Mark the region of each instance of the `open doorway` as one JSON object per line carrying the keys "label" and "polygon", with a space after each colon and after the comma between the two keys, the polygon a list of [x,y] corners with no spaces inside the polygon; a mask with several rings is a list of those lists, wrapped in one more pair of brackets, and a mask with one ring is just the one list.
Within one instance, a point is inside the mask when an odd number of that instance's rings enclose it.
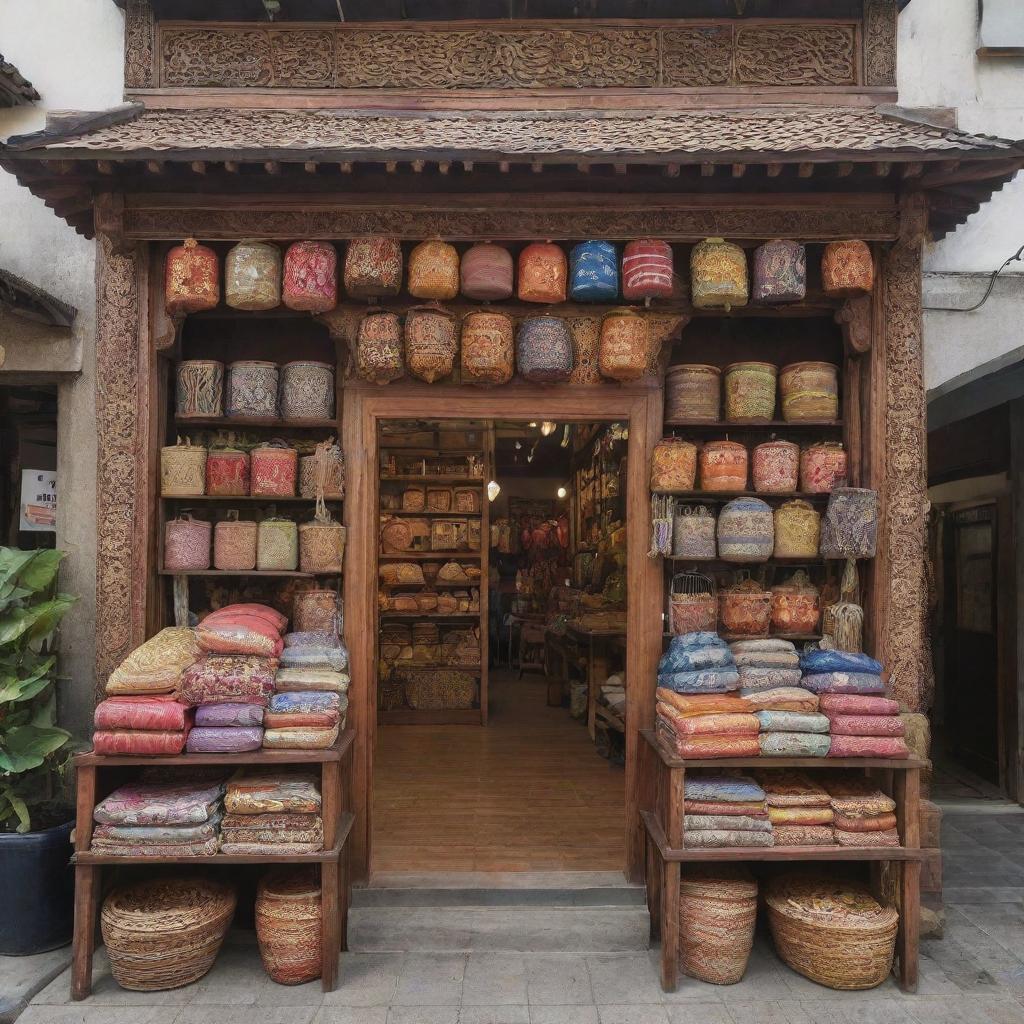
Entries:
{"label": "open doorway", "polygon": [[26,549],[55,547],[56,541],[57,433],[57,387],[53,385],[17,385],[0,387],[0,457],[6,470],[0,478],[0,544]]}

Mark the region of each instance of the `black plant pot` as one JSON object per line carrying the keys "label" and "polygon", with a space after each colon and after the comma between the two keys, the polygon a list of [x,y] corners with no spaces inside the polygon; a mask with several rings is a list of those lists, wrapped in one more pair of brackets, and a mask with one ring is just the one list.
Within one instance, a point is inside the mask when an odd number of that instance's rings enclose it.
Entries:
{"label": "black plant pot", "polygon": [[71,940],[73,920],[74,874],[69,862],[73,851],[70,840],[73,821],[41,831],[23,834],[0,833],[0,891],[3,895],[3,911],[0,915],[0,955],[28,955],[44,952],[67,944]]}

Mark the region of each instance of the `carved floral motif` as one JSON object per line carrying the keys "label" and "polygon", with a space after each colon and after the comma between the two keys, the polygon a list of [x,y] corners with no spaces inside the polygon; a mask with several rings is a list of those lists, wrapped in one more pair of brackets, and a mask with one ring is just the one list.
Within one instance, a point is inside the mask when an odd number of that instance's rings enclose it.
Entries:
{"label": "carved floral motif", "polygon": [[768,26],[738,27],[735,36],[735,79],[738,84],[778,86],[837,85],[852,85],[857,83],[856,30],[852,24],[819,26]]}
{"label": "carved floral motif", "polygon": [[864,20],[863,25],[864,47],[864,81],[866,85],[896,87],[897,0],[864,0]]}
{"label": "carved floral motif", "polygon": [[732,27],[718,25],[687,28],[667,29],[662,32],[662,72],[664,85],[680,87],[696,87],[729,84],[732,71],[732,58],[733,36]]}
{"label": "carved floral motif", "polygon": [[150,0],[127,0],[125,8],[124,61],[124,79],[126,89],[140,88],[151,88],[154,84],[154,19]]}

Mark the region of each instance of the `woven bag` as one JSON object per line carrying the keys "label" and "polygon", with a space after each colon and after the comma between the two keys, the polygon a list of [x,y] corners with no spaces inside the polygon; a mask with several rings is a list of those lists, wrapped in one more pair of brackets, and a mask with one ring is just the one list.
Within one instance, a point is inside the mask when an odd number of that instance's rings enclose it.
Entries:
{"label": "woven bag", "polygon": [[744,975],[753,943],[757,908],[757,883],[745,868],[720,865],[713,869],[696,867],[684,873],[680,885],[679,920],[680,942],[680,968],[687,975],[709,983],[722,985],[738,983]]}
{"label": "woven bag", "polygon": [[396,314],[385,311],[376,311],[367,315],[360,323],[356,349],[356,366],[358,375],[365,380],[380,385],[386,384],[403,376],[405,371],[404,358],[404,347],[401,326]]}
{"label": "woven bag", "polygon": [[452,374],[458,349],[458,340],[455,316],[439,308],[425,306],[411,308],[406,315],[404,329],[406,362],[409,372],[414,376],[429,383],[433,383]]}
{"label": "woven bag", "polygon": [[255,907],[255,926],[261,957],[270,979],[280,984],[296,985],[319,978],[321,971],[322,934],[322,904],[321,889],[315,868],[305,866],[272,870],[258,883]]}
{"label": "woven bag", "polygon": [[320,573],[342,573],[346,540],[346,528],[332,519],[325,511],[325,518],[317,518],[314,522],[299,524],[299,563],[301,572]]}
{"label": "woven bag", "polygon": [[205,447],[192,445],[189,439],[183,439],[179,437],[175,445],[163,447],[161,451],[161,495],[167,497],[186,497],[199,496],[205,493],[206,464],[209,450]]}
{"label": "woven bag", "polygon": [[459,513],[478,513],[480,509],[480,490],[476,487],[456,487],[453,491],[453,502],[452,511]]}
{"label": "woven bag", "polygon": [[164,556],[164,568],[180,572],[204,570],[210,567],[211,523],[201,520],[195,519],[190,515],[183,515],[168,521],[165,525]]}
{"label": "woven bag", "polygon": [[402,495],[402,511],[411,512],[421,512],[425,510],[426,506],[426,492],[424,487],[416,485],[406,488]]}
{"label": "woven bag", "polygon": [[226,514],[227,518],[217,523],[214,528],[214,568],[224,571],[250,571],[256,568],[258,526],[256,522],[239,519],[238,510],[229,510]]}
{"label": "woven bag", "polygon": [[340,595],[335,590],[318,589],[298,592],[295,596],[293,602],[292,629],[297,632],[327,631],[339,636],[343,628],[343,606]]}
{"label": "woven bag", "polygon": [[257,534],[257,569],[261,571],[295,571],[298,565],[298,531],[295,522],[281,517],[271,517],[259,523]]}

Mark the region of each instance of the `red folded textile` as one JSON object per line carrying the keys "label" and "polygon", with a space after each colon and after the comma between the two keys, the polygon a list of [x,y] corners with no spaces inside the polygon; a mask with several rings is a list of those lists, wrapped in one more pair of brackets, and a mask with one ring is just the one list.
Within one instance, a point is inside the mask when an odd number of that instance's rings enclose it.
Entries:
{"label": "red folded textile", "polygon": [[339,723],[339,714],[336,709],[328,712],[292,713],[265,712],[263,722],[265,729],[282,729],[294,727],[308,727],[331,728]]}
{"label": "red folded textile", "polygon": [[178,731],[133,731],[129,730],[97,731],[93,736],[94,753],[106,755],[153,755],[178,754],[184,749],[189,729]]}
{"label": "red folded textile", "polygon": [[867,832],[884,831],[897,828],[897,820],[894,813],[884,813],[869,817],[849,817],[837,814],[834,817],[834,827],[848,832]]}
{"label": "red folded textile", "polygon": [[123,696],[108,698],[98,704],[94,713],[94,725],[97,730],[148,730],[181,731],[192,718],[188,707],[171,696],[158,696]]}
{"label": "red folded textile", "polygon": [[905,733],[905,724],[899,716],[887,715],[840,715],[832,714],[828,716],[830,720],[830,732],[834,735],[892,737],[902,737]]}
{"label": "red folded textile", "polygon": [[684,716],[669,705],[659,702],[657,712],[673,729],[677,734],[684,737],[696,734],[722,734],[735,735],[757,733],[760,727],[759,721],[753,713],[724,713],[718,712],[693,716]]}
{"label": "red folded textile", "polygon": [[247,615],[253,615],[264,619],[280,633],[284,630],[288,622],[287,617],[270,606],[258,603],[238,603],[225,606],[212,612],[204,618],[203,622],[220,621],[225,621]]}
{"label": "red folded textile", "polygon": [[833,735],[827,756],[832,758],[855,757],[904,758],[909,757],[909,751],[902,737],[893,737]]}
{"label": "red folded textile", "polygon": [[884,697],[849,694],[821,694],[819,702],[819,710],[828,715],[836,714],[841,715],[899,715],[899,702]]}
{"label": "red folded textile", "polygon": [[254,619],[249,622],[222,621],[209,624],[201,623],[196,629],[196,637],[199,647],[207,653],[230,655],[250,655],[269,658],[278,658],[283,650],[283,641],[278,633],[264,621]]}
{"label": "red folded textile", "polygon": [[695,759],[760,756],[760,747],[757,734],[735,735],[718,734],[682,737],[676,735],[672,729],[659,720],[656,732],[668,748],[679,757]]}
{"label": "red folded textile", "polygon": [[768,813],[765,809],[763,801],[745,803],[690,800],[684,800],[684,814],[691,815],[717,815],[744,816],[758,818],[768,818]]}

